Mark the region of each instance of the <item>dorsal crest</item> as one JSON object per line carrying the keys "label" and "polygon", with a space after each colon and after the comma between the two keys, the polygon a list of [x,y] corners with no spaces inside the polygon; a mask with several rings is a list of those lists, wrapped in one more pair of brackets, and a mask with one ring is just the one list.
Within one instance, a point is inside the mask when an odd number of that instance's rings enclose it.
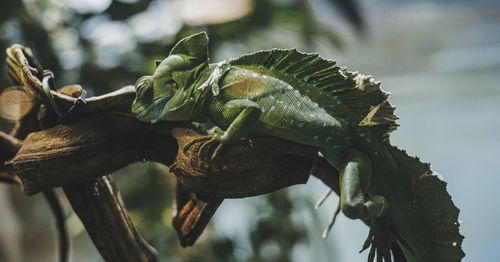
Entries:
{"label": "dorsal crest", "polygon": [[389,133],[397,127],[396,121],[397,117],[393,113],[394,109],[387,100],[388,94],[380,89],[380,82],[376,82],[371,76],[349,71],[345,68],[338,67],[335,61],[323,59],[317,54],[302,53],[294,49],[273,49],[253,53],[228,61],[233,66],[237,66],[263,74],[275,77],[288,83],[302,93],[308,96],[333,115],[339,116],[353,126],[373,133],[377,137],[386,140]]}

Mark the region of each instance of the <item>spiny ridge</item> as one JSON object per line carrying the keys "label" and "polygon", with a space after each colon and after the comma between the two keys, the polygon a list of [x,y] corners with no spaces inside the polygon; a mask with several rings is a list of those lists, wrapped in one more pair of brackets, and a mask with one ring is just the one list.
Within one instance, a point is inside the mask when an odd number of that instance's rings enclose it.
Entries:
{"label": "spiny ridge", "polygon": [[335,61],[321,58],[318,54],[303,53],[293,49],[274,49],[256,52],[229,61],[231,66],[238,66],[264,74],[276,77],[286,82],[310,98],[334,116],[340,117],[351,125],[365,129],[381,139],[386,141],[389,133],[397,127],[394,109],[387,100],[388,94],[380,89],[380,82],[374,80],[372,76],[349,71],[345,68],[338,67]]}

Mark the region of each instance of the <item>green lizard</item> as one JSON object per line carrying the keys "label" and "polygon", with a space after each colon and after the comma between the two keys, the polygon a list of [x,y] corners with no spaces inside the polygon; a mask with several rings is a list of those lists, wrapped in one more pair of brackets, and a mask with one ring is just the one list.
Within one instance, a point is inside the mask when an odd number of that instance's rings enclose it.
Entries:
{"label": "green lizard", "polygon": [[208,56],[208,36],[204,33],[199,33],[183,39],[174,47],[167,58],[158,64],[154,75],[141,77],[136,84],[137,97],[131,109],[140,121],[183,121],[204,122],[210,119],[220,128],[211,134],[194,140],[183,149],[187,150],[193,143],[202,142],[199,153],[211,145],[218,145],[212,156],[216,156],[222,146],[251,136],[275,136],[299,143],[317,147],[329,163],[339,170],[341,195],[340,207],[346,217],[371,221],[370,233],[362,249],[370,248],[368,260],[391,261],[391,248],[396,261],[400,260],[391,245],[396,242],[407,261],[459,261],[465,255],[460,247],[463,237],[459,233],[458,212],[445,188],[445,183],[425,164],[393,146],[388,141],[389,133],[396,128],[394,109],[387,101],[388,94],[379,89],[380,84],[371,77],[336,66],[334,61],[322,59],[316,54],[307,54],[292,50],[276,49],[258,52],[215,64],[210,64]]}

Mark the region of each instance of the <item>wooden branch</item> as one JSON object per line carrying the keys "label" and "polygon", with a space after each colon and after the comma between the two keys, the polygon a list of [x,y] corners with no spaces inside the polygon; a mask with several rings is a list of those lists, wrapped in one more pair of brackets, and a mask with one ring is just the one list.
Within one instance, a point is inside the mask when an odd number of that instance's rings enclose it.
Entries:
{"label": "wooden branch", "polygon": [[0,152],[0,163],[2,163],[11,158],[18,152],[22,145],[22,141],[1,131],[0,132],[0,148],[2,149]]}
{"label": "wooden branch", "polygon": [[[26,93],[31,95],[39,100],[43,103],[49,105],[49,101],[44,92],[42,82],[42,69],[32,54],[30,49],[17,44],[15,44],[7,49],[7,60],[9,67],[9,73],[16,82],[25,86]],[[130,112],[130,105],[135,98],[135,88],[132,86],[127,86],[123,88],[108,94],[87,99],[87,104],[79,112],[79,114],[100,112],[108,110]],[[52,90],[51,92],[58,106],[65,112],[73,105],[77,98]],[[36,67],[30,66],[37,63]]]}
{"label": "wooden branch", "polygon": [[[198,158],[198,145],[191,148],[188,152],[184,153],[182,149],[188,142],[201,135],[189,129],[174,129],[172,133],[180,148],[174,163],[171,167],[171,171],[176,174],[179,181],[191,191],[205,195],[226,198],[239,198],[259,195],[272,192],[292,185],[306,183],[313,163],[317,155],[317,149],[276,138],[266,137],[253,138],[224,148],[214,160],[209,159],[215,147],[201,155],[202,159]],[[205,162],[209,166],[199,166]]]}
{"label": "wooden branch", "polygon": [[10,183],[15,184],[21,184],[19,178],[12,173],[7,171],[3,166],[5,161],[12,158],[19,150],[22,145],[22,141],[19,140],[1,131],[0,132],[0,182]]}
{"label": "wooden branch", "polygon": [[75,211],[82,221],[96,247],[105,260],[109,262],[144,262],[157,261],[157,253],[139,234],[134,227],[111,175],[96,178],[91,182],[79,185],[64,187],[64,190]]}
{"label": "wooden branch", "polygon": [[[114,258],[126,257],[133,261],[156,261],[156,252],[153,248],[149,247],[136,231],[132,224],[113,181],[103,177],[111,187],[95,187],[96,180],[81,184],[72,186],[68,189],[64,188],[69,199],[73,199],[73,208],[80,217],[94,243],[105,258],[110,262]],[[30,83],[35,83],[41,79],[42,68],[31,54],[29,49],[19,46],[14,46],[11,51],[15,51],[20,63],[8,57],[9,72],[17,83],[23,84],[23,90],[29,93],[33,87]],[[23,139],[32,132],[53,127],[58,124],[57,117],[49,107],[39,104],[44,100],[36,100],[31,112],[18,121],[11,135],[15,137]],[[88,107],[79,112],[105,110],[107,109],[129,111],[131,101],[135,95],[133,88],[127,87],[104,96],[89,99],[94,106]],[[60,241],[60,261],[67,261],[67,237],[62,217],[63,213],[57,200],[52,190],[45,190],[44,193],[48,200],[56,218]],[[71,105],[74,99],[82,93],[82,87],[75,85],[59,89],[58,93],[71,96],[68,103],[62,105]],[[22,184],[18,176],[10,169],[3,167],[3,162],[7,159],[3,159],[0,163],[0,179],[5,181],[4,177],[17,179],[18,184]],[[96,205],[88,201],[83,201],[90,191],[93,195],[98,192],[100,205]],[[91,225],[96,221],[101,225],[113,224],[115,231],[108,231]],[[117,233],[123,233],[119,241],[110,241]],[[37,79],[33,79],[28,73],[36,73]],[[13,152],[6,158],[10,158],[17,152]],[[59,94],[54,97],[64,97]],[[16,76],[16,72],[22,73]],[[61,101],[57,105],[61,107]],[[117,216],[124,219],[116,219]],[[12,141],[11,137],[5,136]],[[30,65],[34,65],[34,70]],[[20,145],[16,150],[20,149]]]}
{"label": "wooden branch", "polygon": [[[74,209],[84,224],[92,240],[106,261],[156,261],[156,251],[143,240],[134,228],[111,176],[107,176],[100,178],[95,178],[95,171],[90,167],[81,167],[93,174],[88,182],[63,188]],[[26,139],[26,143],[35,147],[41,145],[41,156],[47,152],[49,156],[58,151],[57,145],[63,141],[73,141],[72,133],[65,132],[68,126],[60,125],[53,128],[34,133]],[[8,142],[12,154],[26,149],[26,147],[21,150],[20,142],[7,134],[1,134],[1,142]],[[61,257],[63,260],[68,249],[64,231],[60,231]],[[77,122],[76,126],[70,125],[69,130],[79,129],[84,131],[88,128],[96,129],[98,127],[86,126],[86,118],[82,121]],[[50,164],[45,162],[40,165],[41,169],[52,166],[56,167],[60,165],[71,167],[71,163],[58,162]],[[62,173],[55,173],[65,176],[69,174],[79,174],[79,168],[72,166],[76,169],[63,171]],[[84,144],[90,137],[78,132],[73,134],[83,139]],[[68,152],[63,150],[69,148],[70,152],[73,145],[69,142],[68,148],[63,146],[62,154]],[[111,134],[110,136],[119,144],[120,138]],[[64,225],[58,219],[58,228],[64,229]],[[58,130],[62,129],[61,133],[53,133],[52,130]],[[50,137],[63,139],[55,142]],[[23,180],[18,180],[22,188],[24,187]],[[44,193],[49,194],[53,191],[44,189]],[[51,143],[56,144],[55,148],[50,148]],[[56,212],[56,218],[61,214],[63,212]],[[7,169],[15,172],[8,164]],[[38,173],[35,165],[34,176]],[[118,155],[123,152],[112,151]],[[47,173],[52,174],[49,167]],[[99,120],[96,124],[103,125]],[[30,141],[36,141],[41,144],[33,143]],[[105,225],[113,224],[112,228]],[[114,156],[108,154],[105,158]],[[76,180],[67,184],[74,184]],[[46,133],[48,137],[43,137]]]}
{"label": "wooden branch", "polygon": [[69,125],[60,125],[44,130],[30,134],[25,140],[24,144],[14,158],[5,163],[6,168],[13,170],[21,179],[23,193],[30,195],[50,188],[85,183],[97,177],[105,175],[130,163],[140,160],[140,156],[137,150],[137,141],[129,138],[134,134],[127,133],[128,129],[124,129],[123,126],[110,124],[112,120],[104,113],[96,117],[89,116],[75,121]]}
{"label": "wooden branch", "polygon": [[318,157],[315,162],[311,171],[311,174],[319,179],[329,187],[338,195],[340,196],[339,175],[337,170],[332,166],[328,163],[326,159],[322,157]]}
{"label": "wooden branch", "polygon": [[[13,170],[21,179],[23,192],[29,195],[55,187],[72,185],[90,181],[127,165],[145,158],[171,166],[171,171],[175,173],[182,184],[191,191],[204,195],[228,198],[253,196],[271,192],[288,186],[307,182],[310,170],[317,154],[314,148],[275,138],[264,137],[240,142],[223,149],[219,157],[212,161],[208,160],[209,152],[203,153],[204,159],[198,159],[199,144],[184,154],[182,149],[188,142],[202,134],[179,123],[163,123],[151,124],[138,122],[134,116],[118,113],[102,113],[95,116],[84,117],[66,125],[60,125],[31,134],[26,139],[24,144],[14,158],[5,163],[6,167]],[[207,166],[200,165],[207,161]]]}

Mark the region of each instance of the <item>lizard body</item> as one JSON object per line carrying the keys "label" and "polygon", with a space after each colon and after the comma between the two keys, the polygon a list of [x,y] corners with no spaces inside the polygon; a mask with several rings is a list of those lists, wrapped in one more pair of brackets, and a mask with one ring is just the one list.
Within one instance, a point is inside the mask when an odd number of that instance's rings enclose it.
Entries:
{"label": "lizard body", "polygon": [[[235,59],[209,65],[207,48],[208,38],[204,32],[182,39],[172,50],[169,56],[160,63],[152,76],[144,76],[136,83],[137,95],[132,110],[141,121],[188,121],[203,122],[210,118],[220,129],[214,133],[190,143],[203,142],[200,150],[208,144],[218,143],[213,158],[223,145],[233,143],[245,137],[260,136],[273,136],[316,147],[331,165],[339,170],[341,195],[340,208],[348,218],[371,220],[370,233],[362,249],[371,247],[367,260],[391,261],[391,243],[397,243],[406,261],[459,261],[464,255],[460,245],[463,237],[458,232],[458,211],[444,187],[445,183],[423,163],[391,145],[388,140],[389,132],[396,128],[394,109],[387,101],[388,94],[382,91],[372,77],[338,67],[334,61],[322,59],[316,54],[306,54],[294,50],[276,49],[258,52]],[[404,261],[396,256],[393,251],[395,260]]]}
{"label": "lizard body", "polygon": [[[340,145],[344,142],[344,134],[347,129],[347,125],[342,123],[306,95],[300,92],[289,84],[279,79],[249,70],[236,67],[232,67],[222,80],[220,94],[212,98],[208,112],[209,118],[225,131],[235,121],[242,109],[252,107],[258,117],[249,120],[244,129],[253,135],[266,135],[280,137],[295,142],[314,146],[329,151],[334,148],[341,149]],[[338,167],[338,161],[332,162]]]}

